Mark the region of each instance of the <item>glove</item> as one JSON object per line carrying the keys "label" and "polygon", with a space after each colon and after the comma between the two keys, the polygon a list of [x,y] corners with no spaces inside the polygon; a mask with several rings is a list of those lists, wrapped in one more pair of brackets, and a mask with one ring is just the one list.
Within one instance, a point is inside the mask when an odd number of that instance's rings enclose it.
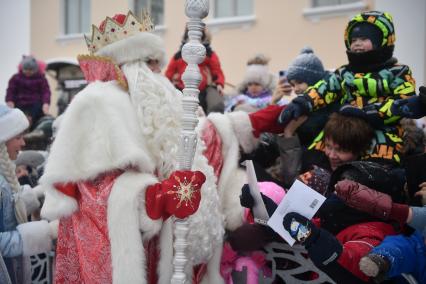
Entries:
{"label": "glove", "polygon": [[336,238],[326,230],[318,228],[309,220],[300,214],[294,212],[290,212],[284,217],[283,222],[284,227],[296,241],[305,246],[309,257],[318,268],[329,264],[338,259],[343,250],[342,246]]}
{"label": "glove", "polygon": [[[406,118],[417,119],[421,118],[426,115],[426,89],[424,86],[419,89],[424,92],[418,96],[414,96],[406,99],[395,100],[391,106],[391,110],[392,114]],[[420,95],[424,97],[423,100]]]}
{"label": "glove", "polygon": [[373,190],[365,186],[353,181],[345,179],[346,180],[339,181],[335,186],[336,193],[338,197],[344,201],[347,205],[358,210],[365,212],[373,216],[381,218],[385,220],[389,219],[391,213],[392,207],[392,200],[390,196],[386,194]]}
{"label": "glove", "polygon": [[312,104],[310,100],[305,96],[299,96],[292,100],[292,101],[280,114],[278,118],[278,123],[283,125],[287,124],[290,120],[295,119],[301,116],[309,113],[312,109]]}
{"label": "glove", "polygon": [[17,229],[21,236],[23,244],[23,256],[29,256],[50,251],[52,246],[51,231],[49,224],[43,220],[41,221],[36,221],[24,223],[17,226]]}
{"label": "glove", "polygon": [[[252,209],[255,204],[255,202],[250,192],[250,189],[248,184],[244,184],[240,197],[240,205],[251,210],[252,212]],[[268,215],[271,216],[275,211],[277,207],[277,204],[270,198],[262,193],[261,194],[262,199],[267,211]]]}
{"label": "glove", "polygon": [[199,171],[176,171],[171,174],[169,178],[159,183],[152,185],[147,188],[145,198],[147,215],[152,219],[158,219],[162,217],[164,220],[174,214],[177,218],[185,218],[191,215],[197,211],[201,198],[201,188],[206,179],[205,175]]}

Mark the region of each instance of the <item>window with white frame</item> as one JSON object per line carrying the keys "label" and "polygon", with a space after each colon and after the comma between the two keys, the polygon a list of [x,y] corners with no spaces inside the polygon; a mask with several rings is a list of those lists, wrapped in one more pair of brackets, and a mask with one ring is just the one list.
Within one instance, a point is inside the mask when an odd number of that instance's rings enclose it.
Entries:
{"label": "window with white frame", "polygon": [[64,29],[63,30],[65,35],[87,33],[90,29],[90,0],[63,0]]}
{"label": "window with white frame", "polygon": [[164,25],[164,0],[134,0],[133,2],[133,6],[132,10],[135,14],[135,15],[139,17],[141,16],[143,11],[147,11],[150,15],[153,21],[154,25]]}
{"label": "window with white frame", "polygon": [[345,4],[358,3],[362,1],[358,0],[312,0],[312,6],[313,8],[317,7],[332,6],[344,5]]}
{"label": "window with white frame", "polygon": [[253,0],[213,0],[213,18],[226,18],[231,17],[246,16],[253,15],[254,9],[254,5]]}

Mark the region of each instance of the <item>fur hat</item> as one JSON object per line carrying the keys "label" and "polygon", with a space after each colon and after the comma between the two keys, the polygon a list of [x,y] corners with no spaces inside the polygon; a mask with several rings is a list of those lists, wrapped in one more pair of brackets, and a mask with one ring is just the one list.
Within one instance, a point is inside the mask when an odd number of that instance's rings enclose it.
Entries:
{"label": "fur hat", "polygon": [[324,77],[326,73],[325,72],[323,65],[321,61],[314,53],[311,47],[304,47],[299,54],[289,66],[287,72],[287,76],[288,80],[296,80],[301,82],[305,82],[309,85],[313,85]]}
{"label": "fur hat", "polygon": [[256,64],[252,64],[247,66],[247,69],[244,78],[243,83],[246,87],[249,83],[257,83],[261,85],[265,88],[267,87],[270,79],[269,75],[268,68],[266,65]]}
{"label": "fur hat", "polygon": [[24,113],[20,110],[16,108],[11,108],[5,105],[0,105],[0,144],[7,141],[21,133],[29,127],[29,122],[27,118]]}
{"label": "fur hat", "polygon": [[[161,66],[165,66],[166,62],[166,55],[163,40],[158,36],[148,31],[154,28],[149,18],[145,18],[140,20],[134,16],[130,11],[127,15],[121,14],[117,14],[111,18],[107,17],[98,27],[93,26],[92,37],[86,39],[89,49],[94,55],[112,58],[117,65],[121,65],[132,61],[139,60],[147,61],[151,59],[159,60]],[[94,48],[98,36],[101,40],[105,37],[109,43],[99,47]],[[135,32],[131,27],[130,22],[135,23],[142,31]],[[126,35],[119,34],[121,30],[127,31]],[[113,29],[117,35],[111,35]],[[107,27],[111,29],[106,31]]]}
{"label": "fur hat", "polygon": [[45,159],[45,158],[41,152],[34,150],[27,150],[25,151],[21,151],[18,155],[17,159],[14,162],[16,166],[24,165],[27,166],[32,167],[30,168],[35,169],[44,163]]}
{"label": "fur hat", "polygon": [[39,70],[39,66],[36,60],[33,56],[23,56],[23,58],[21,62],[22,68],[24,70],[29,70],[35,72],[36,72]]}

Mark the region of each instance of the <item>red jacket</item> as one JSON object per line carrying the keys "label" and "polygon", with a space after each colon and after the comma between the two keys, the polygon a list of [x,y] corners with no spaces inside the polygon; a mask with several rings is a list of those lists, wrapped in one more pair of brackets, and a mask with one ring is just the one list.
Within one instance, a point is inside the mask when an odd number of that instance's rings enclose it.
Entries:
{"label": "red jacket", "polygon": [[[220,63],[219,59],[216,53],[212,51],[211,55],[206,57],[204,61],[199,65],[199,67],[202,77],[199,87],[200,91],[204,91],[208,84],[208,76],[211,76],[211,81],[217,85],[224,86],[225,79]],[[181,56],[176,59],[174,55],[170,61],[168,65],[166,70],[165,75],[171,82],[172,81],[174,74],[178,74],[178,82],[176,85],[177,88],[181,90],[185,87],[181,79],[181,77],[184,72],[187,65]]]}
{"label": "red jacket", "polygon": [[343,251],[338,260],[338,263],[347,270],[364,281],[368,281],[369,277],[359,270],[359,262],[361,258],[369,253],[372,248],[380,244],[387,235],[392,235],[397,234],[391,224],[380,222],[368,222],[353,225],[343,230],[336,235],[336,237],[343,246]]}

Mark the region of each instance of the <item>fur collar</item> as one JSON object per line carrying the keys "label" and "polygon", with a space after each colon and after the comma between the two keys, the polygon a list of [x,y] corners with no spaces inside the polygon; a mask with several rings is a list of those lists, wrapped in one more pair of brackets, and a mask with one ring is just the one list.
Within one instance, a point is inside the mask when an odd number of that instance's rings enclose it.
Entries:
{"label": "fur collar", "polygon": [[92,83],[76,96],[64,114],[62,121],[46,164],[45,173],[39,181],[43,184],[50,184],[93,179],[101,173],[117,169],[124,169],[130,167],[134,167],[143,172],[153,173],[154,169],[153,163],[144,144],[143,136],[138,126],[135,112],[131,104],[128,94],[120,88],[116,81],[111,82],[98,82]]}

